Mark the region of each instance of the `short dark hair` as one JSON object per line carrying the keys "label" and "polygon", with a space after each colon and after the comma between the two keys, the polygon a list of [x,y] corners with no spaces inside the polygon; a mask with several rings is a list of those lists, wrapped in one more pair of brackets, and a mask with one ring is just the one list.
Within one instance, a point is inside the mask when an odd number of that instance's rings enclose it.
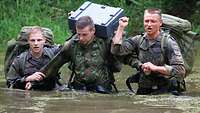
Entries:
{"label": "short dark hair", "polygon": [[89,16],[83,16],[79,18],[76,23],[76,28],[78,29],[82,29],[88,26],[90,26],[91,29],[95,28],[95,27],[94,23],[91,17]]}
{"label": "short dark hair", "polygon": [[157,14],[161,17],[162,12],[161,9],[157,8],[149,8],[145,10],[144,13]]}

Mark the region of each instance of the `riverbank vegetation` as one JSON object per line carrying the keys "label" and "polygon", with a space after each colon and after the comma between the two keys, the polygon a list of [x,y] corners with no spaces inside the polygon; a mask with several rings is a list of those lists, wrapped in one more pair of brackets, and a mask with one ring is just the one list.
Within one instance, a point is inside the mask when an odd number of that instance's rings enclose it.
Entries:
{"label": "riverbank vegetation", "polygon": [[[67,21],[68,17],[68,13],[73,10],[76,10],[79,6],[85,2],[85,0],[1,0],[0,3],[1,10],[0,11],[0,43],[5,44],[9,39],[16,38],[21,28],[21,27],[31,25],[37,25],[47,27],[53,30],[55,37],[55,41],[58,43],[63,43],[67,37],[71,34],[69,30]],[[89,0],[92,2],[111,6],[116,7],[120,7],[124,9],[126,16],[130,17],[130,24],[128,28],[128,34],[135,34],[143,31],[143,25],[142,18],[144,9],[150,7],[156,7],[161,8],[164,13],[172,14],[189,20],[192,22],[193,27],[193,31],[200,32],[200,13],[198,9],[200,6],[200,2],[195,0],[184,0],[180,1],[168,0],[146,0],[148,1],[140,0]]]}

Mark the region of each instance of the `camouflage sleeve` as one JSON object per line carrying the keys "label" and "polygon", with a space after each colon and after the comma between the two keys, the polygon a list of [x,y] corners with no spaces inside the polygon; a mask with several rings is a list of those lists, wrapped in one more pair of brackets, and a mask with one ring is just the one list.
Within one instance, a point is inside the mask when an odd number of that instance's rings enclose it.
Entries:
{"label": "camouflage sleeve", "polygon": [[166,64],[165,66],[168,71],[169,72],[171,76],[181,77],[182,78],[184,77],[186,72],[185,73],[184,61],[179,47],[176,41],[174,40],[176,39],[170,38],[169,38],[168,42],[167,51],[168,65]]}
{"label": "camouflage sleeve", "polygon": [[70,61],[71,53],[70,55],[71,47],[71,40],[70,40],[66,42],[65,42],[63,46],[61,47],[59,51],[53,58],[49,63],[40,69],[40,72],[44,73],[47,77],[50,76],[51,76],[54,74],[52,73],[59,72],[59,69],[66,63]]}
{"label": "camouflage sleeve", "polygon": [[16,88],[23,89],[25,86],[25,77],[21,75],[20,70],[20,66],[21,68],[19,61],[20,63],[19,57],[20,56],[16,57],[11,65],[6,78],[7,82],[7,86],[10,88]]}
{"label": "camouflage sleeve", "polygon": [[138,70],[142,69],[141,68],[141,64],[142,66],[141,60],[140,62],[136,53],[133,54],[131,54],[124,56],[123,57],[123,63],[137,69]]}
{"label": "camouflage sleeve", "polygon": [[134,50],[135,52],[137,47],[138,43],[137,45],[138,37],[139,36],[137,36],[123,40],[122,44],[116,44],[112,43],[111,48],[111,52],[116,55],[120,55],[121,56],[131,54],[132,54]]}
{"label": "camouflage sleeve", "polygon": [[139,41],[139,37],[140,39],[141,35],[137,35],[137,36],[130,38],[127,39],[122,42],[122,44],[115,44],[115,46],[112,42],[111,51],[113,54],[122,56],[121,61],[125,64],[137,69],[138,70],[140,70],[141,65],[142,65],[141,61],[139,61],[137,53],[138,49]]}

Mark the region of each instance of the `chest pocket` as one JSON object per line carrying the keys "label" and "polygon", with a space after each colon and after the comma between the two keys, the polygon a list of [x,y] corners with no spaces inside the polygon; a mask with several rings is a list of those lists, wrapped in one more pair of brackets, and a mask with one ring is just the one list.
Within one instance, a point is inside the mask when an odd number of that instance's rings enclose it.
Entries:
{"label": "chest pocket", "polygon": [[26,60],[24,66],[24,74],[25,76],[30,75],[38,71],[50,61],[50,58],[47,56],[43,56],[39,59],[38,59],[31,57],[31,58]]}
{"label": "chest pocket", "polygon": [[75,56],[75,60],[74,63],[75,61],[76,70],[81,70],[79,69],[85,70],[86,68],[93,67],[95,68],[103,64],[104,62],[102,54],[101,56],[101,52],[102,52],[100,47],[99,47],[97,43],[92,44],[90,47],[86,48],[83,48],[78,45]]}
{"label": "chest pocket", "polygon": [[144,40],[140,43],[139,50],[139,60],[143,62],[142,63],[150,62],[156,65],[160,65],[159,66],[166,64],[164,62],[164,57],[162,53],[161,47],[161,43],[157,41],[150,45],[146,40]]}

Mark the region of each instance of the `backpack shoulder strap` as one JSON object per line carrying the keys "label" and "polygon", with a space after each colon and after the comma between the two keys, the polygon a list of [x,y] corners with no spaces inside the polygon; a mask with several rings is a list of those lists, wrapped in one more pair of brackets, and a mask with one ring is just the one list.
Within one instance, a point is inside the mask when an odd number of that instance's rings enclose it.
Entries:
{"label": "backpack shoulder strap", "polygon": [[73,35],[75,36],[71,36],[71,39],[67,41],[71,41],[72,50],[71,51],[71,61],[69,63],[68,67],[71,71],[71,74],[68,80],[68,88],[72,89],[70,88],[72,88],[71,84],[73,81],[75,74],[76,74],[75,69],[75,65],[74,61],[76,60],[76,56],[75,58],[77,47],[79,45],[76,44],[77,40],[78,42],[77,35]]}
{"label": "backpack shoulder strap", "polygon": [[168,48],[168,41],[171,37],[172,38],[170,34],[168,33],[170,32],[166,32],[162,34],[164,35],[163,36],[161,40],[161,51],[165,61],[166,61],[167,57],[166,53],[165,48]]}
{"label": "backpack shoulder strap", "polygon": [[143,41],[145,36],[144,37],[145,34],[144,33],[136,36],[137,38],[137,47],[136,54],[139,55],[140,47],[140,46]]}
{"label": "backpack shoulder strap", "polygon": [[20,62],[19,60],[19,68],[22,74],[24,74],[25,65],[28,54],[28,51],[26,51],[22,53],[19,55]]}
{"label": "backpack shoulder strap", "polygon": [[101,52],[102,53],[100,53],[102,57],[108,57],[106,56],[104,55],[108,55],[109,45],[109,40],[107,39],[103,40],[105,39],[97,38],[97,44]]}
{"label": "backpack shoulder strap", "polygon": [[52,49],[50,48],[44,48],[44,52],[50,57],[51,60],[54,56],[55,55]]}
{"label": "backpack shoulder strap", "polygon": [[161,51],[165,57],[165,52],[164,47],[167,47],[168,43],[168,40],[170,37],[169,33],[164,33],[164,34],[161,40]]}

